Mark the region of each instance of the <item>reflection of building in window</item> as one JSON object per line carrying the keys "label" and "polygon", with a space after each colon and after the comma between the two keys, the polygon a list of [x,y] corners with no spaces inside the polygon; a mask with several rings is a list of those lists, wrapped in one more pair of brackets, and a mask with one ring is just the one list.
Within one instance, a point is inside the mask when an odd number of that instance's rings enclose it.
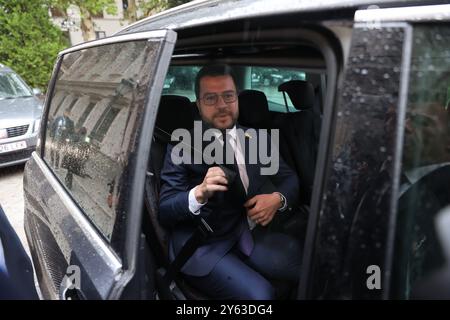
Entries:
{"label": "reflection of building in window", "polygon": [[102,142],[107,132],[114,120],[116,118],[120,111],[120,109],[116,107],[109,105],[104,111],[101,116],[99,120],[96,124],[91,134],[93,138],[101,142]]}
{"label": "reflection of building in window", "polygon": [[[54,113],[53,111],[53,116],[56,116],[60,110],[63,105],[65,106],[67,102],[68,99],[70,99],[69,96],[67,96],[63,98],[58,106],[56,107]],[[62,108],[70,111],[75,103],[77,99],[73,99],[71,102],[71,103],[68,108]]]}
{"label": "reflection of building in window", "polygon": [[75,97],[71,102],[67,109],[66,110],[70,112],[70,110],[71,112],[73,108],[78,99],[78,98]]}
{"label": "reflection of building in window", "polygon": [[95,31],[96,39],[98,39],[105,38],[106,37],[106,33],[103,31]]}
{"label": "reflection of building in window", "polygon": [[95,103],[89,103],[89,104],[83,112],[77,123],[77,127],[82,127],[87,118],[93,109],[95,105]]}

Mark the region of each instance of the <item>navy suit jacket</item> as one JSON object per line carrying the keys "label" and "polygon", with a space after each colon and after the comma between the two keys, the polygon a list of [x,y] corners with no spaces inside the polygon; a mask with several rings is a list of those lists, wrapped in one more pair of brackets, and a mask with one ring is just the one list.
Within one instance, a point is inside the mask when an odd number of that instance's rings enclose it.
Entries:
{"label": "navy suit jacket", "polygon": [[[216,192],[200,210],[200,214],[212,227],[214,233],[205,243],[199,247],[182,268],[183,273],[193,276],[204,276],[210,273],[217,262],[236,244],[240,248],[243,241],[251,237],[246,216],[246,211],[242,203],[256,195],[271,193],[277,191],[285,196],[289,207],[296,205],[299,192],[299,183],[296,175],[279,156],[279,171],[273,175],[262,175],[260,170],[263,166],[259,161],[255,164],[249,163],[249,152],[245,152],[247,174],[249,179],[249,184],[246,198],[233,195],[230,185],[228,192]],[[190,212],[188,199],[189,191],[202,182],[209,168],[215,165],[201,164],[174,164],[171,155],[174,146],[168,146],[164,164],[161,174],[162,185],[160,195],[159,218],[161,224],[170,230],[169,256],[173,259],[196,229],[197,223],[196,216]],[[260,136],[258,132],[256,137],[245,135],[245,151],[249,150],[250,139],[259,139]],[[236,126],[245,131],[246,127]],[[272,152],[269,143],[268,153]],[[248,255],[251,253],[240,250]],[[278,153],[278,147],[273,151]]]}

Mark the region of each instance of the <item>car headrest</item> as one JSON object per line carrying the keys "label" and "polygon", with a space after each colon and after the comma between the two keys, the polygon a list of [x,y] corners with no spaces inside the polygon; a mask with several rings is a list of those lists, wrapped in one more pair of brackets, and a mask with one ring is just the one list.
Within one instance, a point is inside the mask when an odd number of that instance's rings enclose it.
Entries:
{"label": "car headrest", "polygon": [[294,107],[298,110],[304,110],[308,109],[313,108],[315,99],[315,95],[314,88],[312,84],[306,81],[300,80],[293,80],[286,82],[279,85],[278,90],[279,92],[283,92],[287,93]]}
{"label": "car headrest", "polygon": [[271,126],[271,115],[270,115],[268,103],[266,95],[263,92],[255,90],[243,90],[239,95],[239,117],[238,121],[241,125],[253,128],[264,128],[269,129]]}
{"label": "car headrest", "polygon": [[191,103],[187,97],[175,95],[163,95],[161,98],[156,122],[155,135],[166,142],[170,142],[170,136],[175,129],[182,128],[189,130],[193,128],[193,124],[194,118]]}

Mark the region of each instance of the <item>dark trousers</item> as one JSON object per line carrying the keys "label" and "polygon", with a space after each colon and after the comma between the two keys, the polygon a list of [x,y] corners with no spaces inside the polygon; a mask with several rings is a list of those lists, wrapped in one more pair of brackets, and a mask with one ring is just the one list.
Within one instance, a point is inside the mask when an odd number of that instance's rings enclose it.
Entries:
{"label": "dark trousers", "polygon": [[224,256],[207,276],[201,277],[185,276],[186,280],[194,287],[198,289],[214,299],[251,300],[270,300],[275,298],[275,289],[269,280],[275,280],[288,281],[293,284],[297,283],[300,271],[301,253],[301,247],[297,240],[285,234],[267,232],[263,231],[257,227],[253,233],[255,246],[250,256],[246,257],[236,249],[232,250]]}

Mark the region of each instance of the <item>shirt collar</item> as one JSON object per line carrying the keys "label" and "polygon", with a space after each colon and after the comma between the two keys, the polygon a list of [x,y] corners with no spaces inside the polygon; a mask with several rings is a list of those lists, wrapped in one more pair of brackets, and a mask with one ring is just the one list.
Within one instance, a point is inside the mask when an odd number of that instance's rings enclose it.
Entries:
{"label": "shirt collar", "polygon": [[[233,128],[229,129],[226,130],[227,134],[229,134],[231,136],[233,140],[236,140],[237,131],[236,129],[236,125],[234,125]],[[217,139],[222,140],[222,135],[220,131],[215,131],[214,134]]]}

